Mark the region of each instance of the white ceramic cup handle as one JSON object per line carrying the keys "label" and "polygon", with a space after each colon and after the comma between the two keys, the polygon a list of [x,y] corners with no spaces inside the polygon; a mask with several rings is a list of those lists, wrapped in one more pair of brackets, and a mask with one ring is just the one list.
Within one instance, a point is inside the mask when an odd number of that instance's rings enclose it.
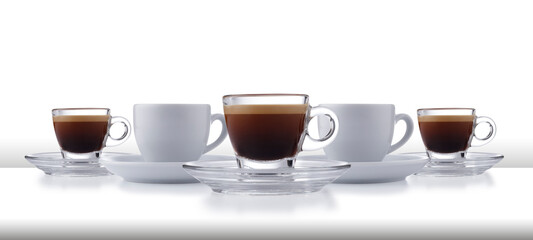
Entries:
{"label": "white ceramic cup handle", "polygon": [[[473,147],[477,147],[482,146],[488,143],[495,137],[496,131],[496,125],[494,121],[491,118],[487,117],[478,117],[476,118],[476,122],[473,132],[474,130],[474,138],[471,143],[472,148]],[[479,138],[475,133],[475,128],[482,123],[488,123],[490,127],[490,131],[487,136],[483,138]]]}
{"label": "white ceramic cup handle", "polygon": [[211,125],[214,121],[219,120],[221,123],[222,127],[221,132],[218,138],[212,143],[206,146],[204,153],[206,153],[212,150],[223,142],[227,136],[227,130],[224,116],[221,114],[212,114],[210,118]]}
{"label": "white ceramic cup handle", "polygon": [[395,124],[402,120],[406,123],[406,130],[404,136],[396,143],[391,146],[389,152],[390,153],[396,150],[405,144],[409,139],[412,135],[414,126],[412,120],[410,116],[402,113],[403,114],[399,114],[395,115]]}
{"label": "white ceramic cup handle", "polygon": [[109,128],[111,128],[114,124],[118,123],[122,123],[124,126],[124,133],[119,138],[115,138],[111,136],[108,131],[108,136],[107,140],[105,144],[106,147],[110,147],[117,146],[123,143],[129,138],[131,131],[131,125],[127,119],[123,117],[113,116],[111,119],[110,124],[111,124]]}
{"label": "white ceramic cup handle", "polygon": [[319,139],[315,139],[310,136],[308,132],[305,133],[305,137],[304,141],[302,145],[302,150],[306,151],[309,150],[317,150],[323,148],[333,142],[337,135],[339,127],[339,122],[338,118],[335,113],[331,110],[327,108],[321,107],[313,107],[310,111],[310,118],[320,115],[324,115],[330,118],[330,129],[328,133],[324,137]]}

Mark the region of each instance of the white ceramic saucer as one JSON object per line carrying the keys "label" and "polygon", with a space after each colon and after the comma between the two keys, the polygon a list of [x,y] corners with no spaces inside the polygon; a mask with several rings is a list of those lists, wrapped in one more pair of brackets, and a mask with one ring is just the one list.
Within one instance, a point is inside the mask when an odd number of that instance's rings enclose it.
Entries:
{"label": "white ceramic saucer", "polygon": [[[123,156],[105,156],[100,159],[100,162],[111,172],[123,178],[127,182],[146,183],[171,184],[180,183],[196,183],[198,181],[183,170],[182,166],[185,162],[146,162],[141,155],[125,155]],[[199,159],[204,161],[224,159],[234,159],[234,157],[228,156],[204,155]]]}
{"label": "white ceramic saucer", "polygon": [[[390,154],[385,157],[383,161],[377,162],[350,162],[351,168],[344,174],[335,181],[335,183],[381,183],[399,181],[403,180],[408,176],[417,172],[423,168],[428,161],[428,157],[423,155],[413,154]],[[302,156],[298,159],[324,159],[326,156]]]}
{"label": "white ceramic saucer", "polygon": [[[103,176],[112,174],[107,169],[100,164],[99,158],[81,159],[65,159],[60,152],[48,152],[44,153],[38,153],[26,155],[25,158],[31,163],[48,175],[59,176],[74,176],[78,177],[95,176]],[[117,156],[128,155],[130,154],[121,153],[105,152],[100,155],[103,156],[110,157]]]}

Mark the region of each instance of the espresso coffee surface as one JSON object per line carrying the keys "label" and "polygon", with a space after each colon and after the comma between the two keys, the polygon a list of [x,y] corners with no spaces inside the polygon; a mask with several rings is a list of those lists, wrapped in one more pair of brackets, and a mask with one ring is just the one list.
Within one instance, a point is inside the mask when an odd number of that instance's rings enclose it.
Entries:
{"label": "espresso coffee surface", "polygon": [[53,119],[56,136],[59,144],[63,150],[75,153],[87,153],[102,150],[104,142],[108,129],[109,116],[105,115],[91,116],[78,116],[68,115],[66,116],[54,116]]}
{"label": "espresso coffee surface", "polygon": [[225,118],[230,140],[237,155],[254,160],[276,160],[295,156],[299,149],[299,144],[305,129],[306,114],[308,106],[307,104],[298,104],[296,105],[238,105],[224,106]]}
{"label": "espresso coffee surface", "polygon": [[424,144],[428,150],[439,153],[452,153],[466,150],[469,146],[474,124],[474,115],[440,116],[430,115],[428,116],[419,116],[418,118],[420,130]]}

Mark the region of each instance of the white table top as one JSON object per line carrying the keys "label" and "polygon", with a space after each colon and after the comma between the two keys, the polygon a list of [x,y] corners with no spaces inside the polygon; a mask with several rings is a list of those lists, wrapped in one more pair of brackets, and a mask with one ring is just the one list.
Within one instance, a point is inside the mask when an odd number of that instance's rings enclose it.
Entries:
{"label": "white table top", "polygon": [[382,184],[369,184],[355,185],[333,184],[327,186],[320,192],[302,195],[280,196],[247,196],[218,194],[201,184],[173,184],[169,185],[128,183],[116,176],[79,178],[45,176],[40,170],[29,168],[0,168],[0,236],[53,235],[59,236],[80,234],[102,236],[106,234],[142,236],[227,236],[240,237],[257,235],[266,236],[299,236],[310,235],[305,239],[326,237],[333,232],[338,236],[405,236],[420,237],[425,235],[454,236],[486,236],[499,237],[511,233],[515,236],[533,236],[533,194],[531,194],[533,181],[533,169],[496,168],[476,177],[442,178],[409,176],[406,181]]}

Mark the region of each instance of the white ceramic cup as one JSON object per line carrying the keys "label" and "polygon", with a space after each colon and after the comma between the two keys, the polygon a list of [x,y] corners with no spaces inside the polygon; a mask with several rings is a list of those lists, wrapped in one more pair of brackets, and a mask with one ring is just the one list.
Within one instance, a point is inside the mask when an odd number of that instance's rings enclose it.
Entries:
{"label": "white ceramic cup", "polygon": [[[137,145],[145,161],[156,162],[181,162],[198,160],[203,154],[209,152],[223,142],[227,135],[226,125],[222,114],[211,114],[211,108],[209,104],[136,104],[134,107],[134,131]],[[222,124],[222,130],[218,138],[212,143],[207,145],[211,125],[215,120],[219,120]]]}
{"label": "white ceramic cup", "polygon": [[[413,131],[413,120],[406,114],[395,114],[395,106],[392,104],[322,104],[321,107],[325,107],[332,110],[337,115],[342,128],[333,142],[324,148],[326,155],[329,159],[352,162],[373,162],[382,161],[387,154],[396,150],[405,144],[411,136]],[[406,131],[402,139],[393,145],[391,144],[394,133],[395,124],[402,119],[406,124]],[[318,120],[319,132],[320,137],[326,135],[330,127],[329,119],[319,116]]]}

